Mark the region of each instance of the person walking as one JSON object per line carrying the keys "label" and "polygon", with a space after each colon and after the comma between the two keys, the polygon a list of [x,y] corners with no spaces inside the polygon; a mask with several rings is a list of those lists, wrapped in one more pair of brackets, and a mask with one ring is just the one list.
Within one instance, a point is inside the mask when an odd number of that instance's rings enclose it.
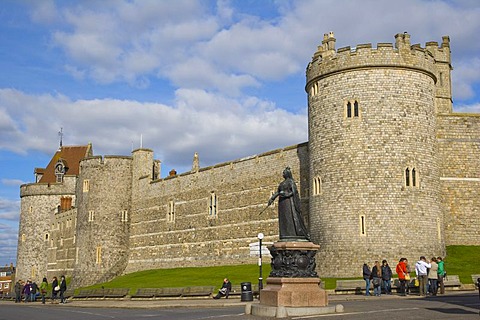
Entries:
{"label": "person walking", "polygon": [[385,294],[390,295],[391,295],[391,287],[392,271],[389,265],[388,264],[387,260],[383,260],[382,263],[382,280],[385,293]]}
{"label": "person walking", "polygon": [[421,255],[420,260],[417,261],[415,265],[415,269],[416,275],[419,281],[419,295],[422,296],[426,296],[427,288],[427,275],[428,271],[427,269],[431,268],[431,264],[426,262],[426,257],[422,256]]}
{"label": "person walking", "polygon": [[400,284],[400,294],[401,296],[405,296],[406,294],[405,287],[406,281],[405,276],[406,278],[407,270],[405,261],[406,259],[405,258],[401,258],[399,261],[399,262],[396,267],[396,273],[397,273]]}
{"label": "person walking", "polygon": [[45,304],[45,299],[47,291],[48,286],[48,282],[46,277],[44,277],[41,284],[40,283],[40,288],[41,298],[42,304]]}
{"label": "person walking", "polygon": [[380,264],[379,261],[375,261],[374,265],[372,269],[371,274],[372,281],[374,288],[374,296],[381,296],[382,274],[382,269]]}
{"label": "person walking", "polygon": [[437,292],[439,287],[440,290],[440,294],[444,294],[445,293],[444,282],[444,278],[446,274],[445,269],[444,262],[442,258],[441,256],[437,257],[437,262],[438,268],[437,272],[438,278],[437,283],[438,281]]}
{"label": "person walking", "polygon": [[58,280],[56,276],[54,276],[52,280],[52,290],[51,303],[54,304],[56,299],[57,299],[57,295],[60,289],[58,284]]}
{"label": "person walking", "polygon": [[64,294],[67,289],[66,280],[64,275],[61,276],[60,287],[60,303],[65,304],[66,302],[66,298],[65,300]]}
{"label": "person walking", "polygon": [[366,291],[365,295],[368,296],[370,295],[370,287],[371,275],[371,271],[367,263],[364,263],[363,266],[363,277],[365,281],[366,285]]}

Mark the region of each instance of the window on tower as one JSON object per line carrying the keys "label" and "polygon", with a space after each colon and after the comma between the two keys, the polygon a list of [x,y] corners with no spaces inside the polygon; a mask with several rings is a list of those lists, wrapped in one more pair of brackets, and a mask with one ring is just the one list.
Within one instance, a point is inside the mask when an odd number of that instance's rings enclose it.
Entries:
{"label": "window on tower", "polygon": [[167,222],[171,222],[171,223],[175,222],[175,202],[172,200],[171,200],[168,205],[167,220]]}
{"label": "window on tower", "polygon": [[360,113],[359,104],[357,100],[353,100],[351,101],[347,101],[345,105],[345,117],[349,119],[355,118],[359,118],[360,117]]}
{"label": "window on tower", "polygon": [[419,180],[418,173],[415,167],[406,167],[404,173],[404,181],[405,187],[419,187]]}
{"label": "window on tower", "polygon": [[313,195],[317,195],[321,194],[321,186],[322,188],[321,182],[321,178],[319,177],[315,177],[313,181]]}
{"label": "window on tower", "polygon": [[216,218],[217,216],[217,197],[215,193],[215,192],[212,191],[209,198],[209,218]]}

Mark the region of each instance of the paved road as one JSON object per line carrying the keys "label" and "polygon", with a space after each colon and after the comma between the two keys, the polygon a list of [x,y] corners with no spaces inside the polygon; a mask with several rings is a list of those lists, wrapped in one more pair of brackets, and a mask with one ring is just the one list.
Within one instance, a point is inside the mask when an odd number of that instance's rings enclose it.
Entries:
{"label": "paved road", "polygon": [[[214,300],[210,299],[201,301],[173,301],[162,304],[154,302],[137,302],[133,304],[127,304],[121,301],[114,302],[94,301],[85,302],[77,301],[64,305],[42,305],[38,303],[22,304],[17,304],[10,302],[0,302],[0,320],[17,320],[21,319],[48,320],[106,320],[110,319],[119,320],[130,320],[134,319],[145,320],[219,320],[227,319],[238,320],[264,320],[264,318],[244,314],[245,309],[244,304],[238,300]],[[423,298],[388,296],[366,298],[357,296],[335,296],[330,299],[330,305],[340,304],[344,305],[344,313],[310,317],[295,317],[291,320],[310,319],[323,319],[327,318],[343,320],[367,320],[384,320],[427,319],[444,320],[457,319],[467,320],[472,319],[479,320],[480,301],[477,293],[463,293],[459,294],[449,294],[444,296]],[[168,307],[175,304],[175,308]]]}

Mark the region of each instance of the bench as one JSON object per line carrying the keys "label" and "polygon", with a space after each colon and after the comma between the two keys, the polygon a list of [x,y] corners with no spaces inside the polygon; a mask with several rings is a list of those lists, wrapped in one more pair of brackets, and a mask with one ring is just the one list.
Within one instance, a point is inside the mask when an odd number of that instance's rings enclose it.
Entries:
{"label": "bench", "polygon": [[130,289],[128,288],[108,288],[110,289],[105,289],[104,298],[123,298],[128,295]]}
{"label": "bench", "polygon": [[76,290],[73,289],[67,289],[64,293],[64,298],[69,298],[73,296],[74,295],[74,291]]}
{"label": "bench", "polygon": [[130,297],[133,299],[137,299],[135,298],[144,299],[164,298],[173,297],[181,297],[183,293],[185,288],[181,287],[165,287],[161,288],[138,288],[136,292]]}
{"label": "bench", "polygon": [[73,298],[76,299],[85,299],[89,297],[93,292],[93,289],[80,289],[78,293],[73,295]]}
{"label": "bench", "polygon": [[458,275],[447,275],[444,279],[444,287],[446,288],[448,287],[454,289],[459,289],[462,285],[462,283],[461,283]]}
{"label": "bench", "polygon": [[215,286],[192,286],[190,287],[185,287],[181,295],[183,297],[196,297],[209,296],[214,292],[215,288]]}
{"label": "bench", "polygon": [[130,297],[133,298],[151,298],[155,297],[156,291],[157,293],[158,288],[138,288],[136,292]]}
{"label": "bench", "polygon": [[74,300],[75,299],[82,299],[97,298],[95,299],[104,298],[122,298],[128,295],[130,289],[126,288],[100,288],[98,289],[81,289],[78,294],[73,295]]}
{"label": "bench", "polygon": [[478,285],[478,281],[476,281],[480,278],[480,274],[475,274],[471,275],[473,283],[474,283],[475,287],[478,291],[479,288]]}
{"label": "bench", "polygon": [[[366,291],[366,285],[365,280],[361,279],[352,279],[350,280],[336,280],[336,285],[335,292],[338,293],[348,293],[363,294],[361,293]],[[371,285],[371,288],[373,288],[373,285]]]}
{"label": "bench", "polygon": [[101,288],[99,289],[93,289],[87,297],[88,298],[102,298],[104,297],[106,292],[108,289]]}
{"label": "bench", "polygon": [[155,297],[179,297],[183,295],[185,288],[181,287],[164,287],[162,288],[157,288],[157,290],[155,294]]}

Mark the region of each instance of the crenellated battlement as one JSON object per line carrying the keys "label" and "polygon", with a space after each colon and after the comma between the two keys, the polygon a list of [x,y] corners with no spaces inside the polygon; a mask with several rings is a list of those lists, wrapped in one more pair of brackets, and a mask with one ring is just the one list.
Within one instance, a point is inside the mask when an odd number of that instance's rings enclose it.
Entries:
{"label": "crenellated battlement", "polygon": [[306,73],[307,79],[306,91],[311,93],[312,84],[322,78],[335,73],[347,71],[351,69],[370,68],[380,68],[385,67],[392,68],[415,69],[422,73],[426,73],[432,77],[437,83],[437,74],[436,63],[441,62],[450,64],[450,52],[449,37],[445,36],[440,47],[437,42],[427,42],[425,49],[417,44],[411,46],[410,39],[410,35],[406,33],[395,35],[395,44],[391,43],[378,43],[375,49],[371,43],[365,44],[360,44],[355,47],[346,46],[335,51],[335,39],[332,32],[325,34],[322,43],[318,48],[307,67]]}
{"label": "crenellated battlement", "polygon": [[24,184],[20,186],[20,197],[44,195],[59,195],[74,194],[75,190],[76,176],[64,176],[64,183],[34,183]]}

